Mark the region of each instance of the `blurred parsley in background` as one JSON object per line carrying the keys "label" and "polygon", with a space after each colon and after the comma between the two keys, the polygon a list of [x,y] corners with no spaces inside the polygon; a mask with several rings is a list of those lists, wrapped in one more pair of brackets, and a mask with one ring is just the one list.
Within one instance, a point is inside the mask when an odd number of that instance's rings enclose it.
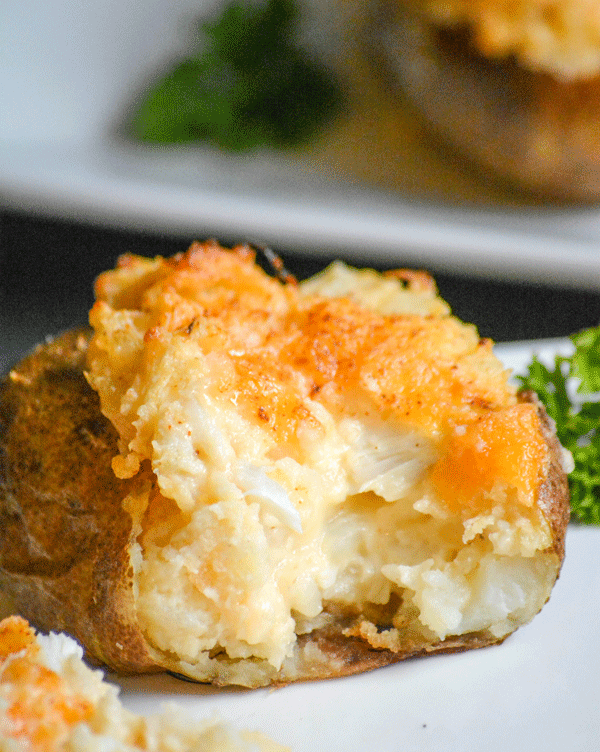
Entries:
{"label": "blurred parsley in background", "polygon": [[180,62],[149,90],[135,112],[132,123],[133,136],[144,141],[165,144],[205,141],[226,150],[241,151],[258,147],[287,148],[305,143],[318,133],[341,109],[342,96],[338,82],[325,66],[312,58],[296,42],[299,10],[294,0],[262,0],[258,3],[235,0],[225,6],[217,17],[200,23],[197,48],[190,57]]}

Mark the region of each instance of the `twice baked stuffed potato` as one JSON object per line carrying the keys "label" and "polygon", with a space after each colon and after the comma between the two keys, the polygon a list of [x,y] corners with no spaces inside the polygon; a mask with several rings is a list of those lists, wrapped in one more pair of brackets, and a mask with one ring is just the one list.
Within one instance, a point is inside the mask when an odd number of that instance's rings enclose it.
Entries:
{"label": "twice baked stuffed potato", "polygon": [[563,452],[535,395],[517,393],[488,341],[452,316],[427,274],[404,271],[382,275],[337,264],[303,284],[283,283],[261,271],[248,247],[226,250],[209,241],[173,259],[126,257],[96,282],[97,301],[90,315],[93,331],[73,331],[43,345],[11,371],[0,390],[0,590],[13,600],[16,610],[40,628],[65,630],[83,643],[89,657],[121,672],[170,670],[200,681],[257,686],[353,674],[419,654],[463,650],[497,643],[534,616],[546,602],[561,568],[569,506]]}
{"label": "twice baked stuffed potato", "polygon": [[496,0],[379,0],[376,27],[380,50],[392,76],[431,131],[454,152],[468,159],[488,182],[493,175],[511,188],[518,187],[542,199],[563,202],[597,202],[600,196],[600,145],[597,125],[600,115],[600,14],[596,3],[579,0],[518,1]]}

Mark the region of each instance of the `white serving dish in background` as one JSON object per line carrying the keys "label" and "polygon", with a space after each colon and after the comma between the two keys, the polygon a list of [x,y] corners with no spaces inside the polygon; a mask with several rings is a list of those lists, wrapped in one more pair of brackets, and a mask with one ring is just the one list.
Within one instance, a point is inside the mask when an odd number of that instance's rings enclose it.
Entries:
{"label": "white serving dish in background", "polygon": [[[125,144],[115,136],[115,127],[133,96],[160,67],[188,47],[193,20],[217,4],[217,0],[82,0],[79,4],[68,0],[4,0],[0,7],[0,202],[7,208],[138,230],[266,242],[288,252],[341,253],[362,263],[408,264],[442,270],[600,290],[600,208],[490,205],[419,198],[392,187],[345,172],[324,157],[316,168],[284,155],[227,156],[204,147],[155,150]],[[313,41],[334,55],[345,45],[344,24],[362,0],[311,0],[307,13],[320,20]],[[369,142],[357,143],[357,149],[369,152]]]}

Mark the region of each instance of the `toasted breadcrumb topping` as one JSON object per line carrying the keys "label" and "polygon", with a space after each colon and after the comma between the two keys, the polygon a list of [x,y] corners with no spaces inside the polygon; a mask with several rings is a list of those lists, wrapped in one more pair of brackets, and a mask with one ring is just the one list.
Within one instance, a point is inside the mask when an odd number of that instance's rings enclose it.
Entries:
{"label": "toasted breadcrumb topping", "polygon": [[[515,405],[515,390],[487,340],[481,340],[473,326],[463,324],[450,315],[430,282],[426,287],[419,276],[405,288],[398,275],[385,278],[395,291],[397,312],[381,313],[382,304],[364,305],[357,295],[367,293],[356,284],[353,294],[338,283],[331,294],[319,294],[318,278],[298,287],[282,285],[255,265],[253,254],[244,246],[227,253],[214,245],[196,245],[187,253],[170,260],[123,257],[117,270],[100,276],[96,288],[97,300],[90,317],[96,332],[90,351],[90,381],[102,397],[103,410],[121,434],[124,461],[117,464],[123,476],[132,475],[152,451],[137,414],[142,389],[152,380],[157,368],[166,367],[165,356],[180,343],[192,346],[202,360],[197,366],[213,368],[215,377],[208,388],[216,401],[232,400],[248,419],[280,445],[295,444],[299,429],[323,430],[313,406],[316,401],[342,414],[356,411],[356,395],[360,395],[364,412],[392,416],[432,437],[443,437],[456,428]],[[171,362],[171,375],[178,368]]]}

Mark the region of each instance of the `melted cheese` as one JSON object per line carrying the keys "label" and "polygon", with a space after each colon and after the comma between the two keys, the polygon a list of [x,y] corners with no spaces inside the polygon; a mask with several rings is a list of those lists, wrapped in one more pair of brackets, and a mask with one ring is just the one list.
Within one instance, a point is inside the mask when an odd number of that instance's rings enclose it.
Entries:
{"label": "melted cheese", "polygon": [[442,456],[431,470],[431,479],[436,492],[443,499],[450,510],[456,513],[463,509],[479,511],[488,507],[493,488],[501,485],[516,492],[517,500],[526,506],[532,506],[535,500],[546,453],[545,443],[541,434],[535,409],[531,404],[520,404],[499,412],[491,413],[481,420],[455,431],[446,443]]}
{"label": "melted cheese", "polygon": [[[397,624],[410,617],[420,629],[442,636],[471,629],[507,630],[516,615],[536,612],[546,596],[548,565],[526,558],[550,545],[549,528],[534,502],[547,457],[536,412],[520,404],[488,340],[480,340],[475,329],[453,318],[426,275],[402,272],[386,277],[337,265],[303,285],[282,285],[259,270],[247,249],[224,250],[207,243],[171,260],[124,257],[118,269],[100,276],[90,320],[96,331],[89,353],[89,381],[100,394],[102,409],[120,433],[120,455],[114,459],[115,473],[124,478],[139,473],[147,482],[124,503],[137,525],[136,581],[139,622],[152,645],[196,667],[225,653],[231,661],[259,660],[277,671],[294,653],[297,634],[320,624],[328,603],[356,609],[398,601]],[[507,611],[484,606],[496,570],[502,602],[512,604]],[[523,598],[511,598],[511,575],[534,583]]]}

